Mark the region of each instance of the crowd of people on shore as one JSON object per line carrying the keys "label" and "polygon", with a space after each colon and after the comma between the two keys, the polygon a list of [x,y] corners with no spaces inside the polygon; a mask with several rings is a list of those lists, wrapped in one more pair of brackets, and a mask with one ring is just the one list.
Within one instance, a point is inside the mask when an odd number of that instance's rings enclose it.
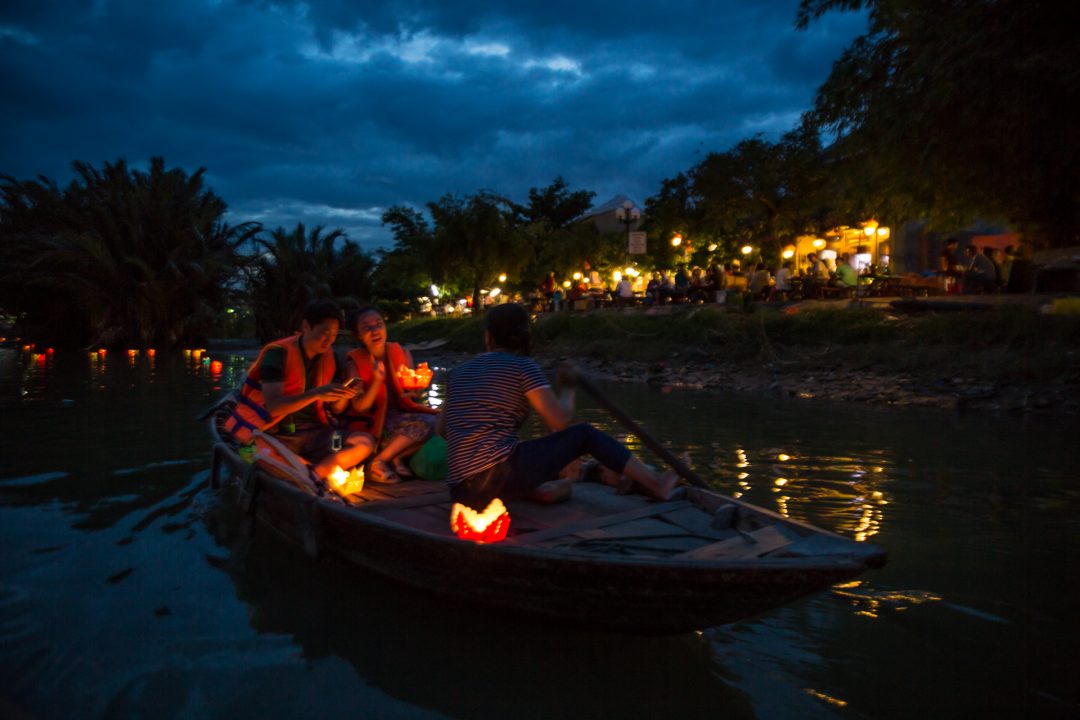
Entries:
{"label": "crowd of people on shore", "polygon": [[835,263],[810,252],[803,267],[796,268],[794,261],[785,258],[774,270],[761,261],[747,266],[745,271],[740,263],[714,263],[706,268],[681,264],[673,271],[661,270],[651,273],[647,280],[634,282],[627,276],[621,276],[614,285],[605,285],[596,272],[591,277],[581,274],[566,290],[557,284],[553,272],[528,298],[536,311],[559,311],[580,307],[622,307],[634,305],[654,306],[685,303],[724,303],[731,296],[746,300],[772,302],[824,296],[828,288],[855,289],[861,277],[878,271],[872,266],[857,272],[851,255],[843,252]]}
{"label": "crowd of people on shore", "polygon": [[[334,492],[327,480],[337,473],[363,467],[368,482],[393,485],[417,474],[408,458],[432,441],[445,450],[444,477],[428,477],[445,481],[453,499],[480,511],[495,497],[506,500],[529,496],[539,485],[556,480],[566,465],[588,453],[627,484],[659,498],[667,498],[676,490],[677,478],[673,473],[661,474],[637,459],[621,443],[586,423],[572,423],[576,370],[568,365],[561,368],[554,386],[529,356],[531,317],[524,305],[510,302],[487,309],[484,315],[484,352],[455,369],[448,382],[444,403],[437,409],[429,406],[419,392],[402,382],[407,372],[415,368],[409,350],[388,340],[386,323],[376,307],[362,307],[345,318],[340,307],[331,300],[315,300],[306,306],[298,333],[266,344],[247,371],[221,429],[239,445],[252,448],[252,458],[283,458],[295,468],[295,458],[302,458],[309,476],[300,480],[314,492]],[[518,440],[519,430],[533,411],[551,432],[534,440]],[[340,358],[333,347],[343,324],[352,332],[356,345]]]}
{"label": "crowd of people on shore", "polygon": [[951,287],[956,287],[962,294],[979,294],[1018,290],[1021,281],[1020,273],[1014,273],[1014,268],[1027,263],[1015,246],[1010,245],[1001,250],[991,245],[986,245],[980,249],[973,243],[966,245],[962,254],[958,252],[959,240],[955,237],[948,237],[940,254],[936,273],[945,279]]}

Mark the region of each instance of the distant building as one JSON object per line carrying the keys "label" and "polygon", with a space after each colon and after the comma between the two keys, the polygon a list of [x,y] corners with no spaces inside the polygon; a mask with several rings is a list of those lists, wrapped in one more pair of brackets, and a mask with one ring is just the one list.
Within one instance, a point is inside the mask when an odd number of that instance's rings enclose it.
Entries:
{"label": "distant building", "polygon": [[623,209],[625,202],[630,202],[632,209],[636,209],[639,213],[639,218],[629,226],[631,231],[639,229],[644,220],[644,213],[638,205],[625,195],[618,194],[607,201],[595,206],[579,217],[574,221],[579,223],[592,221],[600,233],[627,233],[627,224],[617,219],[617,212]]}

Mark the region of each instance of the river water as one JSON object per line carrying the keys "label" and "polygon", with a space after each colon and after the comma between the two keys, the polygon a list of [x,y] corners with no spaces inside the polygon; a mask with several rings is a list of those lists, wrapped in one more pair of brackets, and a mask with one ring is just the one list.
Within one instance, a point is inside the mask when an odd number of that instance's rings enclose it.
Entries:
{"label": "river water", "polygon": [[[241,533],[238,513],[207,488],[209,445],[205,427],[194,419],[212,399],[237,382],[247,361],[222,355],[218,364],[183,356],[92,359],[82,352],[41,355],[0,348],[0,718],[288,718],[292,717],[623,718],[1048,718],[1080,716],[1080,673],[1074,660],[1080,628],[1074,604],[1080,596],[1080,490],[1074,455],[1078,428],[1075,418],[999,417],[723,395],[626,385],[606,385],[613,398],[674,450],[689,452],[699,472],[723,492],[889,549],[887,567],[749,621],[674,637],[639,637],[569,628],[452,605],[332,561],[315,562],[266,533]],[[582,396],[578,414],[619,435],[619,428]]]}

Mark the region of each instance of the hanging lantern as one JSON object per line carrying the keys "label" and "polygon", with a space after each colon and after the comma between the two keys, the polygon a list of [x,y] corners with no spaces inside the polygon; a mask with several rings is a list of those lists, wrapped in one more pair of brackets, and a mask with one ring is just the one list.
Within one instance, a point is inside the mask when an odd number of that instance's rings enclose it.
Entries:
{"label": "hanging lantern", "polygon": [[410,390],[418,390],[427,388],[432,380],[433,372],[428,367],[427,363],[425,362],[419,364],[415,370],[403,365],[399,368],[397,375],[401,383],[403,389]]}
{"label": "hanging lantern", "polygon": [[457,503],[452,506],[451,515],[451,528],[458,538],[465,540],[470,540],[480,543],[492,543],[502,541],[506,537],[510,524],[510,516],[504,505],[500,499],[494,498],[483,512],[479,513],[467,506]]}

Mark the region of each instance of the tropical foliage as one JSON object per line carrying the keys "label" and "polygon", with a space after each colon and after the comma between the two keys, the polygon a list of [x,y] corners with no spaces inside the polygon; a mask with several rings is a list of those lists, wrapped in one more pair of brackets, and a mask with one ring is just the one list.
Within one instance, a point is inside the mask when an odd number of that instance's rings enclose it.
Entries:
{"label": "tropical foliage", "polygon": [[[827,166],[827,156],[811,128],[801,127],[773,143],[757,137],[742,141],[726,152],[711,153],[687,172],[663,181],[659,193],[646,202],[646,228],[651,237],[669,238],[676,234],[682,235],[690,249],[689,260],[700,265],[713,256],[721,259],[736,257],[741,246],[748,243],[760,248],[764,257],[776,257],[782,245],[801,234],[820,232],[837,224],[842,200],[836,180],[831,178]],[[671,267],[683,258],[683,247],[676,249],[666,242],[650,243],[650,256],[656,267]],[[859,212],[854,206],[846,208],[849,212]]]}
{"label": "tropical foliage", "polygon": [[847,48],[818,93],[810,119],[817,128],[837,134],[835,160],[841,173],[861,180],[854,190],[900,218],[926,217],[940,225],[962,226],[978,215],[1007,221],[1042,246],[1076,244],[1080,217],[1080,137],[1073,112],[1080,99],[1080,45],[1075,41],[1075,5],[1039,0],[802,0],[796,22],[802,28],[831,10],[869,10],[869,31]]}
{"label": "tropical foliage", "polygon": [[227,205],[204,185],[203,168],[190,175],[180,169],[167,169],[163,158],[153,158],[147,171],[132,170],[122,159],[99,170],[83,162],[74,163],[75,179],[63,190],[46,178],[21,182],[4,175],[0,181],[0,305],[18,316],[26,331],[38,337],[91,344],[165,345],[203,338],[220,317],[240,260],[239,249],[259,228],[251,222],[233,226],[223,220]]}
{"label": "tropical foliage", "polygon": [[345,237],[341,230],[326,232],[320,225],[307,232],[301,223],[291,231],[278,227],[266,237],[261,236],[255,241],[259,252],[250,264],[248,271],[248,289],[255,317],[256,334],[264,341],[290,334],[299,328],[303,309],[308,302],[317,298],[336,298],[348,307],[371,297],[371,275],[375,261]]}

